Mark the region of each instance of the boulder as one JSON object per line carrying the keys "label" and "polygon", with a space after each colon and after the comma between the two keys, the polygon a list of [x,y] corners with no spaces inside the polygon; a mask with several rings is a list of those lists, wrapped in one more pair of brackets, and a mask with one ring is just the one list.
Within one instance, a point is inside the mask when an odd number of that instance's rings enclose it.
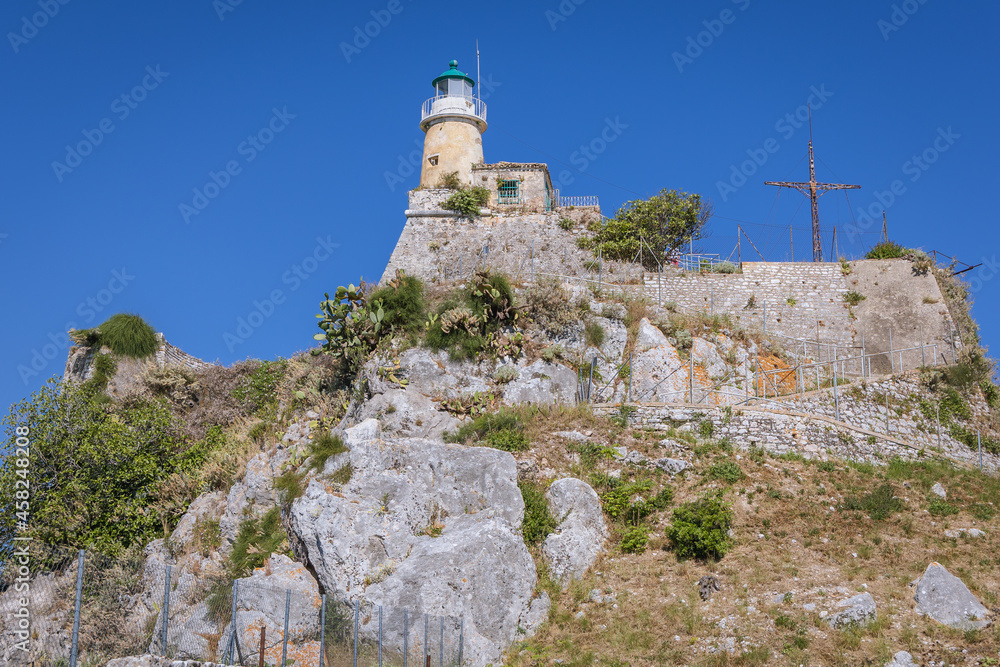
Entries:
{"label": "boulder", "polygon": [[[402,610],[408,610],[411,620],[426,613],[443,619],[450,635],[464,617],[464,658],[470,666],[498,662],[503,651],[518,638],[518,627],[530,633],[543,615],[533,594],[537,578],[534,563],[520,534],[524,506],[518,486],[515,459],[508,453],[488,448],[444,444],[424,439],[384,437],[378,421],[370,419],[344,431],[344,441],[349,450],[327,464],[327,471],[350,463],[353,471],[348,482],[335,489],[315,479],[292,505],[289,520],[291,530],[328,595],[340,601],[356,601],[367,608],[380,604],[387,612],[383,627],[386,646],[397,649],[402,643]],[[361,622],[361,634],[370,636],[377,631],[377,619],[367,613]]]}
{"label": "boulder", "polygon": [[944,532],[945,536],[951,538],[959,538],[963,536],[966,536],[970,538],[979,538],[985,536],[985,532],[976,528],[961,528],[959,529],[946,529]]}
{"label": "boulder", "polygon": [[277,503],[276,495],[273,486],[273,478],[281,474],[280,465],[286,457],[280,456],[270,456],[266,453],[261,453],[248,462],[243,478],[232,486],[226,499],[225,511],[220,520],[220,531],[222,539],[221,554],[226,557],[230,551],[235,540],[241,523],[251,516],[261,516]]}
{"label": "boulder", "polygon": [[550,574],[566,587],[572,579],[580,579],[597,559],[608,536],[608,532],[598,495],[586,482],[572,478],[563,478],[552,483],[545,494],[551,513],[558,523],[555,531],[547,537],[543,545],[543,552],[550,564]]}
{"label": "boulder", "polygon": [[670,458],[660,458],[653,462],[655,466],[672,476],[681,472],[690,467],[689,463],[682,460]]}
{"label": "boulder", "polygon": [[947,493],[944,487],[939,482],[932,485],[931,492],[945,500],[948,494]]}
{"label": "boulder", "polygon": [[830,617],[827,622],[834,628],[842,628],[854,625],[862,626],[870,623],[876,619],[876,607],[875,602],[871,594],[866,592],[849,598],[838,603],[836,607],[844,609]]}
{"label": "boulder", "polygon": [[961,580],[950,573],[939,563],[932,562],[919,579],[914,582],[916,587],[914,598],[917,604],[917,613],[929,616],[934,620],[950,627],[963,630],[980,629],[989,625],[988,616],[989,612],[972,594]]}
{"label": "boulder", "polygon": [[911,654],[905,651],[898,651],[890,662],[886,663],[885,667],[918,667],[916,662],[915,663]]}

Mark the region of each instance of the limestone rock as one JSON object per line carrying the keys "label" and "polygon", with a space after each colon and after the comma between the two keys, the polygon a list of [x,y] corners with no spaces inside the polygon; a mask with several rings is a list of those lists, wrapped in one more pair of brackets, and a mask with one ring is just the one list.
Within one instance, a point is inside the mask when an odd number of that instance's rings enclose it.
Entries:
{"label": "limestone rock", "polygon": [[931,492],[943,499],[947,498],[947,493],[943,486],[939,482],[932,485]]}
{"label": "limestone rock", "polygon": [[[340,600],[358,600],[363,606],[382,605],[385,609],[446,617],[446,633],[465,617],[465,658],[471,666],[497,662],[503,650],[517,639],[518,629],[542,614],[531,599],[537,579],[534,563],[520,534],[524,506],[516,481],[516,464],[511,454],[483,447],[465,447],[412,438],[385,439],[376,420],[370,419],[343,432],[349,452],[337,456],[336,467],[350,463],[354,471],[349,481],[336,490],[311,480],[303,497],[296,500],[290,511],[290,527],[328,595]],[[402,613],[387,616],[383,629],[388,647],[400,647],[402,640]],[[361,629],[362,636],[376,632],[369,614]]]}
{"label": "limestone rock", "polygon": [[[286,591],[290,591],[288,635],[289,657],[300,663],[303,655],[318,654],[317,634],[320,628],[320,611],[321,601],[317,582],[304,566],[283,555],[272,555],[264,568],[257,569],[248,577],[239,579],[237,585],[237,619],[235,630],[241,646],[257,647],[260,643],[260,627],[266,627],[266,636],[281,637],[284,630]],[[276,645],[265,651],[266,662],[280,665],[281,645]],[[232,623],[223,630],[219,645],[227,646],[234,628]]]}
{"label": "limestone rock", "polygon": [[689,463],[682,460],[670,458],[661,458],[654,461],[654,465],[672,476],[681,472],[690,467]]}
{"label": "limestone rock", "polygon": [[976,528],[962,528],[958,529],[948,529],[944,531],[946,537],[953,538],[958,538],[965,536],[972,538],[979,538],[984,536],[985,532]]}
{"label": "limestone rock", "polygon": [[886,663],[885,667],[918,667],[916,662],[915,663],[911,654],[905,651],[898,651],[890,662]]}
{"label": "limestone rock", "polygon": [[232,485],[226,500],[226,508],[220,521],[220,530],[223,541],[221,553],[227,556],[236,538],[240,524],[250,516],[261,516],[277,503],[273,485],[273,478],[281,474],[280,464],[285,458],[270,456],[266,453],[261,453],[249,461],[243,479]]}
{"label": "limestone rock", "polygon": [[914,599],[917,604],[917,612],[928,616],[934,620],[950,627],[963,630],[980,629],[989,625],[988,611],[972,594],[961,580],[948,572],[945,568],[936,562],[932,562],[921,577],[915,582],[916,588]]}
{"label": "limestone rock", "polygon": [[198,496],[189,506],[168,539],[171,549],[175,552],[188,550],[198,538],[199,523],[209,520],[219,520],[225,511],[226,505],[226,495],[221,491],[205,492]]}
{"label": "limestone rock", "polygon": [[576,431],[561,431],[559,432],[555,432],[554,435],[576,442],[584,443],[588,441],[588,437],[585,435]]}
{"label": "limestone rock", "polygon": [[699,597],[704,601],[709,600],[713,593],[721,590],[721,585],[715,576],[707,575],[701,578],[698,583],[699,589]]}
{"label": "limestone rock", "polygon": [[523,367],[518,378],[504,385],[503,402],[508,405],[528,404],[539,405],[547,405],[555,403],[574,403],[578,384],[577,373],[564,365],[537,360],[530,365]]}
{"label": "limestone rock", "polygon": [[876,619],[876,607],[875,602],[871,594],[866,592],[849,598],[838,603],[836,607],[845,609],[833,615],[827,620],[833,628],[841,628],[853,625],[867,625]]}
{"label": "limestone rock", "polygon": [[555,531],[547,537],[543,545],[543,552],[550,563],[552,576],[567,586],[571,579],[580,579],[593,564],[603,548],[608,532],[598,495],[586,482],[572,478],[564,478],[553,482],[545,494],[552,515],[559,522]]}
{"label": "limestone rock", "polygon": [[384,432],[401,436],[440,439],[443,432],[456,430],[459,426],[458,420],[448,413],[439,409],[438,405],[426,396],[409,387],[403,388],[393,387],[381,394],[377,394],[360,406],[356,417],[359,422],[372,418],[380,420]]}
{"label": "limestone rock", "polygon": [[635,351],[632,362],[632,397],[648,402],[676,400],[682,399],[688,387],[688,374],[684,368],[676,349],[671,345],[663,333],[645,318],[640,322]]}

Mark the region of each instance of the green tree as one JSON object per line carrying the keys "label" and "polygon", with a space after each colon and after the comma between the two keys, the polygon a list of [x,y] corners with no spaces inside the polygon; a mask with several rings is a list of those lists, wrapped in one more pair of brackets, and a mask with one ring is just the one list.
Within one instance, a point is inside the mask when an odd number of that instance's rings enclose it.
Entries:
{"label": "green tree", "polygon": [[[17,529],[19,518],[15,512],[20,479],[29,483],[27,534],[44,543],[93,548],[111,553],[134,544],[144,544],[162,534],[162,521],[150,505],[160,482],[174,472],[192,468],[199,462],[183,445],[170,411],[160,400],[129,400],[122,403],[109,403],[103,393],[88,387],[51,381],[32,396],[15,405],[4,420],[5,454],[0,461],[0,544],[7,544]],[[30,444],[26,467],[15,450],[16,427],[28,427]]]}
{"label": "green tree", "polygon": [[583,243],[597,255],[599,251],[606,260],[631,261],[639,255],[644,266],[652,270],[674,251],[686,244],[704,237],[706,225],[712,214],[711,203],[698,194],[665,189],[648,199],[629,201],[616,212],[615,216]]}

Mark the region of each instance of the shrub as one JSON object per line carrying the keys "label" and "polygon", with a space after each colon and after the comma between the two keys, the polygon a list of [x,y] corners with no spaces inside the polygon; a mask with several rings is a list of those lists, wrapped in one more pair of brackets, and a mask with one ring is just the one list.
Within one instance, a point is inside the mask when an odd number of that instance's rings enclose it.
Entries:
{"label": "shrub", "polygon": [[859,306],[860,302],[866,299],[866,297],[857,291],[852,290],[845,293],[843,298],[845,303],[853,307]]}
{"label": "shrub", "polygon": [[565,353],[565,349],[559,344],[547,347],[541,351],[540,355],[542,359],[548,363],[552,363],[563,356]]}
{"label": "shrub", "polygon": [[560,228],[564,230],[568,231],[574,228],[575,224],[573,220],[569,218],[562,218],[558,223]]}
{"label": "shrub", "polygon": [[[428,322],[425,343],[434,350],[448,349],[453,359],[465,359],[474,358],[490,349],[489,344],[501,327],[513,324],[518,317],[514,295],[507,278],[502,275],[483,271],[478,273],[472,285],[457,290],[442,304]],[[504,351],[503,346],[493,348],[495,352]]]}
{"label": "shrub", "polygon": [[683,350],[689,350],[693,345],[693,337],[690,331],[683,329],[675,332],[674,337],[677,343],[677,348]]}
{"label": "shrub", "polygon": [[686,503],[674,509],[671,526],[667,530],[667,537],[679,559],[693,558],[700,559],[721,559],[733,544],[728,534],[733,522],[733,511],[729,503],[725,502],[720,495],[707,495],[697,500]]}
{"label": "shrub", "polygon": [[518,484],[525,507],[522,531],[525,542],[532,545],[537,545],[542,543],[548,535],[554,531],[557,525],[556,519],[552,516],[542,490],[537,484],[527,481],[519,481]]}
{"label": "shrub", "polygon": [[712,465],[707,471],[706,476],[711,479],[717,479],[728,483],[733,484],[741,480],[745,477],[744,473],[736,462],[730,460],[726,460]]}
{"label": "shrub", "polygon": [[842,509],[865,512],[873,521],[880,521],[903,509],[903,504],[901,500],[894,496],[894,491],[891,485],[885,483],[872,492],[861,497],[851,496],[846,497],[841,505]]}
{"label": "shrub", "polygon": [[564,332],[570,324],[577,319],[569,294],[556,279],[545,278],[539,280],[524,291],[524,311],[525,316],[545,331],[558,334]]}
{"label": "shrub", "polygon": [[699,423],[698,428],[699,434],[701,438],[708,439],[712,437],[714,433],[714,423],[710,420],[704,420]]}
{"label": "shrub", "polygon": [[460,190],[464,187],[457,171],[453,171],[445,174],[440,179],[438,187],[453,190]]}
{"label": "shrub", "polygon": [[600,348],[605,341],[606,333],[601,324],[595,321],[587,321],[584,326],[584,337],[587,345]]}
{"label": "shrub", "polygon": [[907,249],[895,242],[886,240],[876,244],[865,256],[866,259],[886,259],[901,258],[907,254]]}
{"label": "shrub", "polygon": [[367,301],[372,304],[379,303],[383,311],[383,327],[387,327],[391,331],[399,331],[412,332],[420,330],[426,318],[426,305],[424,297],[424,287],[421,280],[413,276],[406,276],[400,269],[394,278],[384,286],[375,290],[367,297]]}
{"label": "shrub", "polygon": [[665,487],[654,495],[649,495],[653,483],[649,480],[630,482],[624,482],[618,478],[608,477],[605,484],[607,490],[599,494],[604,511],[613,519],[619,519],[637,526],[643,519],[659,510],[665,509],[673,499],[673,490],[669,487]]}
{"label": "shrub", "polygon": [[713,270],[715,273],[726,274],[734,274],[738,272],[738,267],[733,263],[729,261],[723,261],[714,265]]}
{"label": "shrub", "polygon": [[281,521],[280,511],[278,507],[272,507],[267,513],[258,518],[248,518],[241,523],[233,547],[228,568],[231,578],[240,578],[248,576],[253,570],[262,567],[273,553],[289,553],[289,547],[287,536]]}
{"label": "shrub", "polygon": [[644,552],[648,544],[649,532],[647,528],[643,526],[633,526],[625,531],[622,537],[620,546],[623,553],[629,553],[640,554]]}
{"label": "shrub", "polygon": [[488,204],[490,196],[490,192],[487,188],[478,186],[466,189],[462,189],[452,195],[441,204],[443,209],[455,211],[465,217],[471,219],[480,216],[480,210]]}
{"label": "shrub", "polygon": [[500,367],[494,371],[493,376],[494,381],[498,384],[505,384],[516,380],[519,376],[519,372],[515,366],[510,365],[506,365]]}

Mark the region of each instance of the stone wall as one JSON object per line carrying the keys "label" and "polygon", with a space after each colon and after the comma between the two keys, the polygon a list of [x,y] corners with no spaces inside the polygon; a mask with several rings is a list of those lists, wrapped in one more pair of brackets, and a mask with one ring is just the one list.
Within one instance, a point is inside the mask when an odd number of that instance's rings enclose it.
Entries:
{"label": "stone wall", "polygon": [[518,180],[520,203],[500,205],[504,210],[517,210],[521,212],[544,212],[551,208],[553,192],[546,164],[499,163],[488,165],[475,165],[472,169],[472,185],[486,187],[490,192],[489,206],[493,208],[498,207],[498,180]]}
{"label": "stone wall", "polygon": [[[406,222],[381,280],[386,282],[399,269],[430,282],[442,282],[470,275],[475,267],[481,268],[485,265],[523,280],[528,280],[533,272],[575,276],[588,275],[587,264],[593,259],[591,253],[578,248],[577,239],[587,233],[585,228],[587,221],[600,216],[599,212],[591,209],[557,209],[551,212],[526,212],[495,209],[490,214],[471,220],[440,209],[440,203],[452,193],[447,190],[419,190],[411,192]],[[572,229],[565,229],[559,224],[564,218],[573,222]]]}

